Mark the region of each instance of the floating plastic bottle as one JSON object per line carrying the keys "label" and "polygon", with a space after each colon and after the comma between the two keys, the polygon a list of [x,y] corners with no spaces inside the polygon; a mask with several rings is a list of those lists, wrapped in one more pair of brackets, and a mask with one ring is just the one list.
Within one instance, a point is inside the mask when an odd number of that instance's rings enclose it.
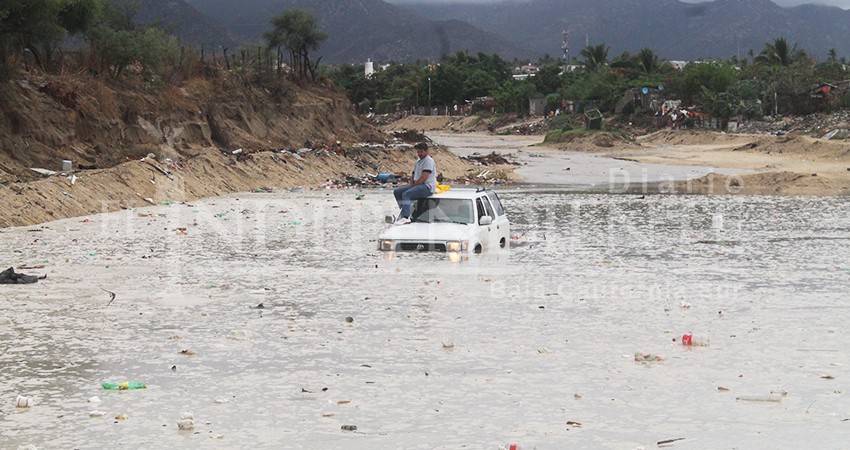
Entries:
{"label": "floating plastic bottle", "polygon": [[28,408],[34,405],[35,403],[33,399],[25,396],[18,395],[16,399],[16,407],[21,408]]}
{"label": "floating plastic bottle", "polygon": [[109,390],[126,390],[143,389],[147,387],[144,383],[135,381],[127,381],[125,382],[116,383],[110,382],[106,382],[102,383],[102,388]]}
{"label": "floating plastic bottle", "polygon": [[704,336],[694,335],[690,333],[687,333],[682,335],[681,341],[682,345],[689,346],[709,346],[709,339]]}

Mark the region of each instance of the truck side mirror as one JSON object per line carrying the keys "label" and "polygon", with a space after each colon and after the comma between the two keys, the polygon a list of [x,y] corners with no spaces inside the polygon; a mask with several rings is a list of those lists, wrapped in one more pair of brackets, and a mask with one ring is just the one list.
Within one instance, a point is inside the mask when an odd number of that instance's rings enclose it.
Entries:
{"label": "truck side mirror", "polygon": [[484,215],[486,216],[482,216],[479,220],[479,224],[483,226],[491,225],[494,219],[490,216]]}
{"label": "truck side mirror", "polygon": [[393,224],[395,221],[396,220],[394,215],[385,215],[385,223],[389,224]]}

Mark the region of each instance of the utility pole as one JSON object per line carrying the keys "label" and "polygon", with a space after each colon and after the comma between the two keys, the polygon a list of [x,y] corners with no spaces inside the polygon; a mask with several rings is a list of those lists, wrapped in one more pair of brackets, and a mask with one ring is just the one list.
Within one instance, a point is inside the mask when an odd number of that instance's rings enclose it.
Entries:
{"label": "utility pole", "polygon": [[429,85],[428,96],[428,115],[431,115],[432,111],[431,106],[431,78],[429,75],[428,80]]}
{"label": "utility pole", "polygon": [[564,62],[564,72],[566,73],[568,69],[569,65],[569,32],[565,30],[562,33],[562,39],[563,37],[562,46]]}
{"label": "utility pole", "polygon": [[737,37],[737,64],[740,65],[741,52],[740,43],[740,33]]}

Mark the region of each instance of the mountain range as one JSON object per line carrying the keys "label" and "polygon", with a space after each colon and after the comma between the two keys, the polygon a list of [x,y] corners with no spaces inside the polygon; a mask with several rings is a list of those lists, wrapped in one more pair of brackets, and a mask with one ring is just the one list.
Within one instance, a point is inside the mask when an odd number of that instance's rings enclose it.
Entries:
{"label": "mountain range", "polygon": [[509,59],[527,57],[529,51],[494,33],[485,32],[466,23],[449,18],[428,19],[411,10],[395,6],[380,0],[243,0],[236,2],[229,0],[186,0],[188,4],[225,26],[249,42],[260,42],[263,32],[270,30],[269,18],[288,9],[299,8],[312,11],[317,18],[322,29],[330,34],[318,53],[327,62],[364,62],[368,58],[378,61],[412,61],[418,59],[438,60],[441,55],[466,50],[498,54]]}
{"label": "mountain range", "polygon": [[751,49],[757,55],[766,43],[783,36],[821,61],[833,47],[840,56],[850,54],[850,12],[836,7],[809,5],[783,8],[768,0],[719,0],[696,4],[673,0],[534,0],[493,3],[441,3],[393,4],[380,0],[156,0],[141,0],[144,22],[159,21],[174,30],[187,44],[213,46],[257,45],[262,40],[262,33],[270,29],[269,18],[291,8],[303,8],[313,12],[329,38],[316,53],[325,63],[362,62],[369,58],[377,62],[427,60],[438,60],[441,55],[462,51],[496,53],[506,59],[533,60],[542,55],[561,56],[562,31],[569,31],[570,56],[575,58],[585,45],[607,44],[612,57],[626,51],[634,53],[647,46],[666,59],[688,60],[738,57],[747,58]]}
{"label": "mountain range", "polygon": [[625,51],[634,53],[646,46],[667,59],[689,60],[737,57],[745,58],[751,48],[756,55],[777,37],[784,37],[822,61],[832,47],[841,55],[850,55],[850,12],[831,6],[803,5],[791,8],[783,8],[768,0],[719,0],[696,4],[672,0],[531,0],[526,2],[509,2],[485,4],[420,3],[408,6],[425,16],[436,20],[451,17],[515,41],[520,41],[538,52],[561,55],[562,31],[569,31],[571,55],[575,56],[584,46],[603,43],[611,47],[610,57]]}

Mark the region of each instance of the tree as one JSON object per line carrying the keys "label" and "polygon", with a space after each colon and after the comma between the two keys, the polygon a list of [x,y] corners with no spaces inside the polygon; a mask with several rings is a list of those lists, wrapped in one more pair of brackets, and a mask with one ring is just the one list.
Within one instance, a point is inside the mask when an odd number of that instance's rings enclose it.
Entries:
{"label": "tree", "polygon": [[680,91],[685,100],[689,102],[700,101],[704,100],[708,97],[724,92],[737,80],[737,74],[735,68],[724,62],[700,62],[687,65],[683,71],[680,83]]}
{"label": "tree", "polygon": [[606,109],[607,104],[612,101],[612,97],[616,97],[613,92],[617,76],[612,74],[606,67],[599,67],[594,70],[585,72],[571,84],[562,90],[563,98],[575,100],[581,103],[592,102],[596,102],[602,110]]}
{"label": "tree", "polygon": [[347,91],[352,83],[361,78],[365,78],[364,71],[364,64],[343,64],[338,66],[324,66],[322,71],[325,76],[333,81],[334,84],[342,89]]}
{"label": "tree", "polygon": [[580,51],[580,55],[584,60],[585,65],[588,70],[592,70],[600,66],[607,64],[608,60],[608,52],[610,48],[603,43],[595,46],[588,46]]}
{"label": "tree", "polygon": [[634,69],[636,64],[636,58],[626,51],[612,60],[610,66],[615,68]]}
{"label": "tree", "polygon": [[842,80],[847,79],[847,72],[845,64],[840,63],[836,55],[835,59],[831,58],[824,62],[816,65],[816,72],[820,80]]}
{"label": "tree", "polygon": [[292,9],[270,19],[273,30],[262,35],[267,42],[269,48],[276,48],[280,56],[282,48],[286,48],[290,54],[290,61],[294,71],[300,79],[308,77],[315,80],[316,70],[321,57],[313,64],[310,60],[310,52],[318,49],[324,41],[328,39],[328,34],[319,30],[317,20],[313,14],[302,9]]}
{"label": "tree", "polygon": [[537,92],[543,94],[548,94],[557,92],[560,87],[561,83],[560,75],[561,71],[561,66],[557,65],[546,65],[541,68],[536,75],[529,80],[537,87]]}
{"label": "tree", "polygon": [[659,71],[667,62],[662,60],[650,49],[648,48],[642,48],[636,56],[636,66],[641,69],[645,73],[653,73]]}
{"label": "tree", "polygon": [[57,0],[0,0],[0,63],[6,63],[11,52],[18,49],[25,49],[29,50],[39,65],[45,67],[46,63],[42,49],[44,45],[62,36],[64,31],[58,24],[58,14],[60,5]]}
{"label": "tree", "polygon": [[431,105],[448,105],[465,100],[464,99],[463,85],[466,78],[464,73],[461,69],[454,65],[440,64],[431,74]]}
{"label": "tree", "polygon": [[838,60],[836,48],[831,48],[828,52],[828,61],[834,62]]}
{"label": "tree", "polygon": [[754,60],[767,65],[772,65],[789,66],[795,62],[808,58],[804,50],[797,50],[796,42],[792,48],[784,37],[775,38],[773,43],[766,43],[764,48],[760,54]]}
{"label": "tree", "polygon": [[463,85],[463,91],[462,95],[464,98],[460,100],[486,96],[496,88],[498,84],[493,76],[489,73],[479,68],[475,68],[467,73]]}
{"label": "tree", "polygon": [[742,80],[736,82],[728,88],[727,93],[735,105],[733,113],[746,115],[750,117],[760,117],[763,113],[763,108],[761,98],[764,94],[766,88],[763,82],[756,80]]}
{"label": "tree", "polygon": [[92,27],[103,8],[107,0],[0,0],[0,64],[5,64],[10,54],[24,49],[30,52],[38,65],[46,70],[53,66],[53,56],[62,38],[69,34],[73,35],[87,32]]}
{"label": "tree", "polygon": [[477,67],[491,74],[495,79],[499,83],[512,79],[511,68],[509,63],[503,60],[496,54],[489,56],[482,52],[478,52],[478,60]]}
{"label": "tree", "polygon": [[106,6],[103,0],[64,0],[61,4],[58,13],[58,21],[60,26],[70,35],[83,34],[92,28],[102,13]]}
{"label": "tree", "polygon": [[535,92],[536,88],[533,83],[527,80],[521,81],[507,80],[493,94],[494,99],[501,111],[506,112],[515,112],[518,114],[522,114],[526,112],[528,108],[528,100]]}
{"label": "tree", "polygon": [[817,74],[811,65],[801,63],[797,63],[790,66],[775,70],[771,78],[768,92],[776,93],[779,104],[773,107],[782,113],[807,114],[814,111],[808,93],[812,85],[819,82]]}
{"label": "tree", "polygon": [[121,76],[125,69],[132,64],[137,63],[141,65],[143,70],[151,72],[161,72],[167,60],[175,57],[177,53],[177,42],[176,38],[157,28],[136,29],[132,23],[132,17],[136,8],[111,3],[106,5],[100,17],[87,34],[93,58],[98,63],[100,72],[107,72],[114,78]]}
{"label": "tree", "polygon": [[354,103],[359,105],[365,101],[369,101],[370,104],[375,104],[377,100],[379,84],[373,77],[372,79],[361,76],[354,79],[346,88],[349,99]]}

